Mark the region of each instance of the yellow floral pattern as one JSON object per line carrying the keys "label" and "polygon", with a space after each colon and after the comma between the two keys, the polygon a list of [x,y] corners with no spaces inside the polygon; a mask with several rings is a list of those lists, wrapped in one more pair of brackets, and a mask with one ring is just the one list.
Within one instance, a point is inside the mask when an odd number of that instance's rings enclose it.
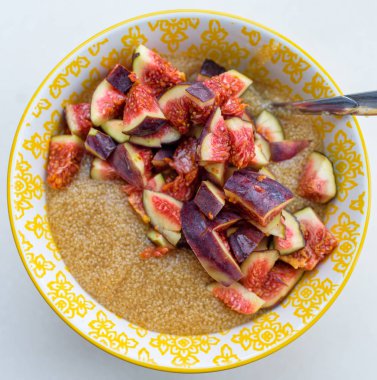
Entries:
{"label": "yellow floral pattern", "polygon": [[37,159],[41,156],[42,156],[44,160],[47,160],[48,154],[49,145],[51,134],[47,132],[42,135],[38,134],[39,133],[34,133],[29,140],[27,139],[24,141],[23,146],[25,149],[31,151],[33,156]]}
{"label": "yellow floral pattern", "polygon": [[234,353],[232,349],[229,345],[226,344],[221,347],[220,351],[220,355],[215,356],[212,362],[218,366],[222,366],[236,363],[236,362],[240,361],[239,357],[235,354]]}
{"label": "yellow floral pattern", "polygon": [[152,358],[149,352],[146,348],[143,348],[139,350],[138,355],[138,360],[142,362],[152,364],[156,364],[155,360]]}
{"label": "yellow floral pattern", "polygon": [[356,199],[352,200],[351,199],[350,208],[352,210],[357,211],[364,215],[365,203],[365,196],[366,194],[364,190]]}
{"label": "yellow floral pattern", "polygon": [[83,90],[81,95],[80,98],[81,101],[89,101],[91,95],[94,91],[96,87],[102,79],[100,72],[97,68],[94,68],[89,71],[89,75],[87,79],[86,79],[82,82],[82,86]]}
{"label": "yellow floral pattern", "polygon": [[284,323],[279,322],[279,315],[275,312],[269,312],[256,319],[249,329],[247,326],[242,328],[239,333],[234,335],[231,340],[233,343],[240,344],[245,351],[251,348],[256,351],[261,351],[267,349],[288,338],[295,331],[290,323]]}
{"label": "yellow floral pattern", "polygon": [[83,295],[79,294],[77,295],[73,290],[72,292],[73,287],[72,283],[67,280],[66,275],[62,271],[58,271],[56,275],[56,280],[48,283],[47,286],[49,290],[47,293],[51,300],[60,312],[66,317],[71,319],[76,316],[83,317],[88,313],[88,311],[94,308],[94,303],[86,299]]}
{"label": "yellow floral pattern", "polygon": [[184,32],[191,28],[196,29],[199,25],[199,18],[173,18],[175,19],[163,20],[158,20],[154,22],[149,22],[148,24],[152,32],[158,30],[162,31],[161,41],[166,44],[168,49],[170,53],[174,53],[179,49],[180,43],[188,39],[190,37]]}
{"label": "yellow floral pattern", "polygon": [[259,31],[252,29],[249,30],[248,28],[244,26],[241,30],[241,33],[248,37],[248,41],[250,45],[255,46],[257,46],[261,40],[261,34]]}
{"label": "yellow floral pattern", "polygon": [[311,95],[311,97],[315,99],[319,98],[328,97],[334,96],[334,93],[329,84],[325,82],[324,78],[318,73],[316,73],[312,78],[311,82],[306,82],[303,88],[304,92]]}
{"label": "yellow floral pattern", "polygon": [[121,41],[123,44],[125,48],[125,50],[124,54],[125,54],[130,58],[131,58],[134,48],[141,44],[146,44],[148,40],[145,35],[141,31],[140,26],[135,26],[137,27],[131,27],[128,29],[128,33],[124,35],[121,39]]}
{"label": "yellow floral pattern", "polygon": [[119,63],[126,66],[130,66],[126,63],[128,63],[129,57],[129,53],[127,49],[122,49],[119,51],[115,49],[112,49],[107,56],[105,56],[102,58],[100,63],[102,67],[103,67],[110,71],[117,63]]}
{"label": "yellow floral pattern", "polygon": [[322,116],[316,116],[312,118],[312,121],[314,126],[318,132],[322,140],[326,137],[325,136],[333,131],[335,127],[335,124],[330,121]]}
{"label": "yellow floral pattern", "polygon": [[48,99],[42,98],[44,99],[40,99],[36,106],[34,108],[34,112],[33,110],[32,114],[35,118],[39,118],[43,111],[44,110],[48,110],[51,106],[52,105],[50,101]]}
{"label": "yellow floral pattern", "polygon": [[296,286],[294,289],[283,303],[282,306],[286,308],[290,305],[294,308],[294,315],[302,319],[302,322],[306,324],[316,316],[326,302],[334,292],[337,286],[328,278],[322,280],[321,278],[316,277],[318,274],[318,269],[317,271],[307,272],[301,281]]}
{"label": "yellow floral pattern", "polygon": [[145,329],[139,326],[130,323],[129,322],[128,327],[135,330],[137,335],[142,338],[146,336],[148,334],[148,330]]}
{"label": "yellow floral pattern", "polygon": [[344,274],[346,273],[348,268],[352,261],[353,255],[356,249],[358,241],[360,234],[360,225],[356,221],[352,220],[350,216],[347,213],[343,212],[338,216],[338,223],[331,227],[331,231],[337,239],[339,243],[339,245],[335,251],[331,256],[331,261],[335,263],[334,271]]}
{"label": "yellow floral pattern", "polygon": [[102,47],[103,46],[109,42],[108,38],[104,38],[103,40],[99,41],[98,42],[91,45],[88,49],[89,53],[93,56],[97,56],[100,52]]}

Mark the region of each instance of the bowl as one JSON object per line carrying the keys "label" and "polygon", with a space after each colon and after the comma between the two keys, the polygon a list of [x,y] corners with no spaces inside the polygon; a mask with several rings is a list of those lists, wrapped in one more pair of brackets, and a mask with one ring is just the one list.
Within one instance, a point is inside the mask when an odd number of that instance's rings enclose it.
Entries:
{"label": "bowl", "polygon": [[337,197],[327,206],[325,222],[340,242],[339,246],[315,272],[307,273],[283,303],[246,324],[227,331],[202,336],[176,336],[148,331],[114,315],[98,303],[80,287],[65,266],[54,243],[46,216],[45,171],[50,136],[58,129],[64,103],[77,101],[91,91],[101,77],[120,59],[131,56],[134,45],[142,43],[166,53],[184,53],[195,56],[199,55],[221,61],[244,72],[254,79],[266,81],[295,98],[317,98],[341,94],[340,89],[326,71],[301,48],[277,32],[244,18],[211,11],[183,10],[148,14],[119,23],[95,35],[68,54],[48,75],[36,91],[26,108],[16,132],[10,156],[8,175],[8,205],[10,221],[18,250],[27,271],[38,290],[54,311],[71,327],[86,339],[105,351],[129,362],[156,369],[179,372],[205,372],[231,368],[260,359],[287,345],[311,327],[325,312],[338,296],[352,273],[366,234],[370,205],[370,178],[366,149],[357,120],[353,117],[333,117],[315,116],[316,125],[324,140],[325,151],[334,164],[338,189]]}

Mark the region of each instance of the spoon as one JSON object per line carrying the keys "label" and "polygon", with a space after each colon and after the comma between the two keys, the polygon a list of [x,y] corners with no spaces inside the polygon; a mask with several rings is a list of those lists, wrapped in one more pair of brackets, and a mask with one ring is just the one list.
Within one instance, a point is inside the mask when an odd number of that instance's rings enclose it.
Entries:
{"label": "spoon", "polygon": [[357,94],[338,96],[330,98],[314,99],[292,102],[274,102],[269,105],[269,107],[276,108],[286,108],[296,113],[315,114],[323,114],[321,113],[340,115],[355,115],[364,116],[377,115],[377,91],[366,92]]}

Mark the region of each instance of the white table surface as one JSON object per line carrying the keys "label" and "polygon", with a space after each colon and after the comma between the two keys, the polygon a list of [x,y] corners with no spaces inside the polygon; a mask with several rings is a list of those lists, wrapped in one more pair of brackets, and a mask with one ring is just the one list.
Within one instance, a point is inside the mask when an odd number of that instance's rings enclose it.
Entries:
{"label": "white table surface", "polygon": [[[188,8],[216,9],[248,17],[279,31],[306,49],[326,68],[344,91],[349,92],[377,89],[377,2],[373,0],[302,1],[236,0],[177,0],[173,1],[155,0],[112,0],[14,1],[0,2],[0,111],[1,199],[0,311],[0,379],[154,379],[175,379],[184,375],[170,374],[145,369],[122,361],[103,352],[83,339],[72,330],[52,311],[33,286],[17,254],[8,222],[5,192],[7,163],[14,132],[27,102],[43,78],[58,61],[77,45],[95,33],[121,20],[145,13],[163,9]],[[354,273],[339,298],[321,320],[300,338],[287,347],[260,361],[236,369],[210,375],[186,375],[186,378],[249,379],[335,379],[376,378],[377,330],[377,239],[376,207],[372,208],[368,237]],[[372,178],[376,179],[377,148],[377,118],[361,118],[360,122],[368,147],[372,169]]]}

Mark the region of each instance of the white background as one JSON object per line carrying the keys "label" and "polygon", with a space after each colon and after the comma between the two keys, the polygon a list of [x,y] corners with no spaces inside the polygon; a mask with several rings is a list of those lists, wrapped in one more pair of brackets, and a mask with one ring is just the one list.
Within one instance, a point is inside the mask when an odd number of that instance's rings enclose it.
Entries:
{"label": "white background", "polygon": [[[83,339],[67,326],[48,306],[34,287],[19,259],[10,231],[5,198],[7,162],[13,135],[24,108],[38,85],[57,62],[80,43],[99,31],[119,21],[151,11],[179,8],[199,8],[230,12],[252,19],[281,32],[312,54],[329,72],[344,91],[349,93],[377,89],[377,2],[373,0],[301,1],[237,0],[177,0],[173,1],[155,0],[99,0],[30,1],[0,0],[0,110],[1,200],[0,310],[0,379],[156,379],[176,379],[185,375],[162,373],[128,364],[101,351]],[[321,320],[298,340],[271,356],[240,368],[215,374],[186,375],[186,379],[249,379],[375,379],[377,351],[377,245],[376,240],[377,228],[375,207],[372,211],[368,237],[353,275],[339,298]],[[372,169],[372,178],[376,178],[377,150],[377,118],[360,119],[369,152]]]}

